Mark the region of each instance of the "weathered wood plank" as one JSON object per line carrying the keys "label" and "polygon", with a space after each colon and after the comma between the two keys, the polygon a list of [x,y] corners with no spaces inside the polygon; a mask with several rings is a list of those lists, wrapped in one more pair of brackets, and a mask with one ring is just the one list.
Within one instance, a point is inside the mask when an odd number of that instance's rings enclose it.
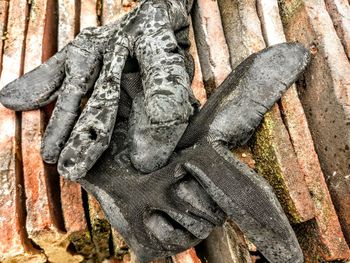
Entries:
{"label": "weathered wood plank", "polygon": [[346,0],[325,0],[327,10],[330,15],[339,38],[340,39],[349,60],[350,58],[350,3]]}
{"label": "weathered wood plank", "polygon": [[1,77],[2,67],[2,59],[3,53],[4,43],[7,37],[7,30],[8,16],[9,6],[9,2],[8,0],[4,0],[0,2],[0,75]]}
{"label": "weathered wood plank", "polygon": [[[300,166],[303,172],[309,190],[312,194],[311,196],[316,208],[315,221],[317,228],[312,228],[317,234],[312,234],[307,231],[301,233],[304,239],[308,239],[310,243],[317,244],[322,252],[333,256],[327,260],[336,260],[344,258],[344,254],[349,253],[344,249],[346,246],[344,237],[340,227],[339,221],[334,208],[315,149],[304,111],[298,96],[297,90],[294,84],[286,93],[282,98],[281,105],[284,115],[284,119]],[[277,0],[258,0],[259,13],[262,21],[262,26],[264,33],[265,40],[269,46],[271,45],[286,41],[284,33]],[[310,257],[315,255],[307,255]]]}
{"label": "weathered wood plank", "polygon": [[262,37],[261,29],[259,27],[259,20],[256,14],[255,4],[251,0],[247,1],[225,0],[218,1],[223,24],[223,27],[228,45],[230,57],[230,62],[232,67],[235,68],[249,55],[260,50],[265,47],[264,41]]}
{"label": "weathered wood plank", "polygon": [[58,3],[59,24],[58,31],[58,50],[62,49],[65,45],[71,41],[79,31],[79,30],[78,26],[80,22],[78,22],[76,17],[78,13],[78,5],[77,5],[75,0],[59,0]]}
{"label": "weathered wood plank", "polygon": [[120,15],[122,9],[123,1],[105,0],[103,1],[102,10],[102,24],[104,25],[112,22],[116,20],[117,20],[118,15]]}
{"label": "weathered wood plank", "polygon": [[14,0],[9,7],[9,13],[6,38],[4,43],[3,66],[0,87],[4,87],[8,83],[12,81],[20,76],[23,70],[22,63],[22,56],[23,44],[25,36],[26,18],[26,14],[27,6],[25,2],[18,0]]}
{"label": "weathered wood plank", "polygon": [[[60,209],[58,192],[56,187],[59,187],[59,180],[56,174],[50,173],[51,169],[47,169],[41,158],[40,150],[42,134],[44,129],[44,112],[37,110],[22,113],[22,144],[23,166],[26,196],[27,216],[27,220],[26,225],[29,236],[42,248],[47,256],[49,261],[54,262],[80,262],[84,258],[80,255],[72,255],[67,250],[70,243],[69,235],[64,232],[63,219]],[[25,58],[24,70],[26,73],[42,63],[44,46],[43,45],[45,30],[45,23],[47,19],[47,1],[43,0],[39,0],[30,2],[30,9],[28,31],[26,39]]]}
{"label": "weathered wood plank", "polygon": [[[258,130],[253,148],[257,169],[269,182],[273,186],[278,197],[285,211],[289,216],[290,219],[296,222],[304,222],[314,217],[314,208],[303,175],[297,162],[293,147],[290,141],[288,132],[282,120],[278,105],[275,105],[273,109],[266,114],[262,124]],[[221,0],[219,4],[223,20],[223,26],[225,33],[231,56],[231,63],[236,66],[252,53],[259,51],[266,47],[261,29],[261,25],[256,8],[256,1],[251,0],[247,1],[225,0]]]}
{"label": "weathered wood plank", "polygon": [[198,53],[203,74],[203,79],[209,96],[215,88],[219,86],[231,71],[231,68],[229,60],[230,57],[225,37],[223,31],[220,15],[217,2],[215,1],[198,0],[194,3],[193,12],[193,23],[196,41],[198,49]]}
{"label": "weathered wood plank", "polygon": [[82,255],[86,259],[93,258],[96,252],[88,226],[85,215],[85,212],[83,206],[82,194],[82,190],[79,184],[67,180],[62,177],[60,178],[61,200],[61,205],[62,209],[65,228],[69,240],[73,246],[75,252]]}
{"label": "weathered wood plank", "polygon": [[[20,132],[19,134],[20,124],[19,119],[14,112],[6,109],[0,104],[0,124],[1,128],[0,139],[0,179],[1,183],[0,196],[0,230],[2,234],[0,236],[0,261],[5,262],[46,262],[46,256],[33,248],[23,225],[25,224],[25,199],[21,161]],[[8,6],[9,2],[2,2],[2,9],[4,17],[1,17],[2,21],[8,15],[7,33],[3,43],[3,68],[0,83],[1,88],[8,83],[21,75],[23,71],[22,54],[26,28],[27,5],[25,1],[15,0]],[[6,15],[5,4],[9,8]],[[5,23],[1,25],[4,28]]]}
{"label": "weathered wood plank", "polygon": [[[331,19],[326,9],[324,1],[318,0],[311,1],[307,0],[299,1],[290,0],[281,2],[282,18],[287,39],[291,41],[298,41],[312,48],[313,58],[303,79],[299,86],[300,98],[303,105],[309,126],[326,180],[346,239],[350,243],[350,178],[349,174],[350,154],[350,132],[349,128],[350,118],[350,65],[341,42],[336,33]],[[325,258],[332,258],[330,254],[325,254]],[[348,250],[344,246],[344,251]]]}
{"label": "weathered wood plank", "polygon": [[103,0],[102,9],[102,24],[104,25],[115,21],[132,10],[133,9],[139,4],[139,0],[122,0],[118,1],[110,0]]}
{"label": "weathered wood plank", "polygon": [[17,130],[19,125],[14,112],[7,109],[0,105],[0,127],[1,131],[0,140],[0,180],[1,184],[0,195],[0,230],[2,234],[0,236],[0,262],[46,262],[46,257],[39,251],[33,248],[25,230],[23,226],[25,223],[25,213],[23,180],[20,165],[20,153],[19,140]]}
{"label": "weathered wood plank", "polygon": [[206,260],[203,262],[228,263],[251,263],[251,257],[245,240],[243,235],[239,229],[233,225],[226,222],[224,227],[216,228],[210,235],[205,242],[202,243],[198,246],[200,247],[199,252],[200,256]]}
{"label": "weathered wood plank", "polygon": [[80,22],[80,30],[85,29],[83,28],[89,27],[98,26],[98,21],[97,8],[98,0],[83,0],[85,1],[81,1],[81,5]]}
{"label": "weathered wood plank", "polygon": [[[198,257],[194,248],[190,248],[192,249],[187,250],[184,252],[178,254],[172,257],[172,259],[173,263],[201,263],[201,261]],[[155,261],[154,263],[156,263]]]}

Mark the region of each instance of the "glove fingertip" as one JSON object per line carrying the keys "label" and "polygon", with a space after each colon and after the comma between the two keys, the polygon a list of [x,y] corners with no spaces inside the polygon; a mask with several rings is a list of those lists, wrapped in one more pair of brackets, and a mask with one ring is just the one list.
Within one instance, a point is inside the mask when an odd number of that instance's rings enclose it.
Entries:
{"label": "glove fingertip", "polygon": [[58,154],[53,151],[55,150],[49,149],[43,142],[41,149],[41,156],[44,162],[48,164],[56,164],[58,160]]}
{"label": "glove fingertip", "polygon": [[66,58],[66,48],[64,48],[44,63],[11,82],[2,88],[0,92],[0,102],[7,108],[17,111],[23,111],[37,109],[48,104],[58,97],[58,91],[65,77],[64,67]]}
{"label": "glove fingertip", "polygon": [[39,105],[35,103],[28,102],[28,97],[23,95],[19,90],[16,85],[16,81],[14,81],[9,84],[2,89],[0,91],[0,103],[7,108],[16,111],[30,110],[39,108]]}
{"label": "glove fingertip", "polygon": [[62,154],[58,159],[57,166],[58,174],[65,178],[72,181],[76,181],[79,179],[84,178],[87,172],[87,169],[85,169],[73,161],[73,158],[69,158],[67,155],[67,151],[62,158]]}

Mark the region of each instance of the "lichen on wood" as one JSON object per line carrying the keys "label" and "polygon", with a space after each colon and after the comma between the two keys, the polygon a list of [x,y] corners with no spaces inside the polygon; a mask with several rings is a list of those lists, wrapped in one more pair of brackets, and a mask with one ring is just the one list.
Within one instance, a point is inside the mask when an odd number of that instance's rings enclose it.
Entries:
{"label": "lichen on wood", "polygon": [[291,1],[289,0],[278,0],[279,8],[280,6],[280,11],[282,22],[284,26],[288,24],[293,16],[297,13],[300,8],[304,5],[304,1],[302,0]]}

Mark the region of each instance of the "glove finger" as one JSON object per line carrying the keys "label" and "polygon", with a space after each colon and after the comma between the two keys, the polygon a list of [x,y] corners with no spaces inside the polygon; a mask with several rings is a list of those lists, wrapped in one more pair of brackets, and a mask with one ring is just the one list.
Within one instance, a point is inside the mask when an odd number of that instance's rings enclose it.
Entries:
{"label": "glove finger", "polygon": [[91,168],[101,155],[108,147],[116,119],[120,90],[121,75],[129,51],[124,47],[116,44],[113,52],[108,52],[103,56],[104,64],[92,95],[74,128],[70,137],[59,158],[58,165],[58,170],[61,175],[71,180],[75,180],[85,176],[86,172]]}
{"label": "glove finger", "polygon": [[220,146],[205,146],[199,147],[192,153],[189,161],[184,164],[184,168],[195,177],[207,192],[224,212],[236,223],[247,236],[258,248],[265,257],[272,263],[290,262],[291,263],[302,262],[303,258],[302,253],[295,235],[278,201],[271,188],[264,179],[260,177],[251,169],[236,160],[228,149]]}
{"label": "glove finger", "polygon": [[196,115],[181,139],[177,148],[184,148],[189,146],[196,142],[200,138],[207,135],[208,140],[213,141],[224,141],[230,143],[232,147],[243,145],[247,142],[261,121],[264,115],[282,95],[282,93],[296,81],[303,72],[308,64],[310,59],[309,52],[301,44],[295,43],[284,43],[270,47],[250,56],[236,68],[209,99],[198,115]]}
{"label": "glove finger", "polygon": [[147,217],[145,219],[145,225],[152,234],[160,241],[164,244],[174,247],[178,249],[181,248],[184,250],[188,247],[186,246],[189,242],[195,242],[196,237],[190,232],[185,228],[179,227],[173,227],[179,224],[166,214],[161,212],[156,211],[152,213]]}
{"label": "glove finger", "polygon": [[58,95],[58,91],[65,77],[65,72],[64,68],[67,55],[67,46],[41,65],[5,86],[0,92],[0,101],[4,106],[13,110],[20,111],[36,109],[44,106],[55,100]]}
{"label": "glove finger", "polygon": [[179,182],[177,187],[175,187],[175,194],[181,201],[178,206],[186,207],[187,210],[199,217],[204,218],[208,221],[217,226],[222,225],[226,217],[223,212],[212,199],[205,191],[197,181],[193,179],[191,180],[186,179]]}
{"label": "glove finger", "polygon": [[66,77],[63,83],[60,94],[57,101],[52,115],[44,134],[41,151],[42,156],[44,161],[48,163],[56,163],[60,153],[70,134],[78,116],[82,97],[92,88],[97,78],[100,68],[100,55],[97,53],[92,53],[81,49],[73,45],[68,45],[67,58],[65,67],[66,73]]}
{"label": "glove finger", "polygon": [[[194,236],[199,239],[203,239],[207,238],[215,226],[206,220],[189,214],[189,212],[182,211],[177,208],[171,208],[168,204],[168,206],[160,211],[155,210],[154,216],[158,214],[164,218],[169,218],[173,220],[177,225],[179,224],[186,230]],[[156,228],[151,228],[149,225],[149,230],[156,233],[158,232]]]}
{"label": "glove finger", "polygon": [[[141,74],[145,96],[144,100],[145,116],[147,119],[136,125],[143,125],[136,130],[132,138],[132,161],[136,168],[144,172],[150,172],[159,168],[165,164],[173,151],[182,134],[193,111],[192,105],[195,101],[190,86],[190,80],[186,68],[184,56],[178,52],[178,45],[174,33],[168,26],[172,23],[169,19],[167,10],[167,6],[163,7],[160,4],[155,8],[150,7],[147,14],[147,19],[144,25],[145,31],[135,45],[135,54],[140,64]],[[156,137],[161,137],[158,130],[163,127],[175,132],[171,133],[167,132],[162,139],[162,145],[163,152],[158,150],[160,143],[154,143]],[[146,144],[149,151],[143,151]],[[186,22],[186,9],[183,16]],[[147,21],[157,21],[157,23],[151,22]]]}
{"label": "glove finger", "polygon": [[130,118],[130,127],[129,131],[130,145],[130,158],[136,168],[143,172],[151,172],[153,169],[162,167],[169,157],[169,151],[176,147],[177,139],[181,136],[187,125],[186,123],[181,123],[173,125],[170,125],[166,123],[160,124],[154,124],[150,123],[146,111],[144,98],[141,94],[135,98],[133,102],[132,112]]}

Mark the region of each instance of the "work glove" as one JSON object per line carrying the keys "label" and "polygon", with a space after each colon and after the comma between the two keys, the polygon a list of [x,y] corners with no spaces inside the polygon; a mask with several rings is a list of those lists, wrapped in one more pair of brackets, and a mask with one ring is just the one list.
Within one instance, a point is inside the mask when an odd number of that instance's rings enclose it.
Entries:
{"label": "work glove", "polygon": [[[261,121],[264,115],[301,74],[309,62],[309,53],[300,44],[279,44],[252,55],[236,68],[210,98],[199,113],[193,117],[170,160],[166,166],[152,173],[144,174],[136,170],[131,161],[128,139],[143,140],[139,130],[147,114],[142,93],[138,94],[133,101],[133,111],[129,119],[130,123],[117,123],[110,146],[84,178],[77,179],[79,183],[99,201],[111,225],[119,231],[133,250],[141,262],[145,262],[177,253],[197,244],[208,236],[215,226],[222,225],[226,219],[232,219],[265,257],[271,263],[296,263],[303,262],[303,255],[295,235],[272,189],[264,179],[246,165],[235,158],[229,150],[247,142]],[[158,135],[162,139],[162,130]]]}
{"label": "work glove", "polygon": [[[195,110],[197,103],[190,88],[191,79],[193,75],[193,62],[187,51],[189,46],[188,33],[189,25],[188,14],[193,0],[143,0],[133,11],[114,23],[101,27],[85,28],[75,39],[42,65],[4,87],[0,93],[0,101],[4,106],[17,111],[37,109],[57,99],[56,105],[43,137],[42,146],[42,158],[47,163],[58,163],[58,171],[64,177],[74,180],[84,176],[108,147],[116,120],[118,109],[127,99],[128,93],[121,98],[121,79],[123,71],[131,74],[136,71],[140,71],[144,95],[145,113],[142,130],[142,144],[134,140],[131,145],[131,160],[137,169],[144,172],[150,172],[163,166],[169,158],[187,126],[189,118]],[[80,111],[82,100],[90,91],[92,94],[81,114]],[[160,129],[164,132],[163,139],[157,142],[152,139]],[[129,94],[134,95],[135,91],[129,89]],[[148,151],[144,152],[145,144]]]}

